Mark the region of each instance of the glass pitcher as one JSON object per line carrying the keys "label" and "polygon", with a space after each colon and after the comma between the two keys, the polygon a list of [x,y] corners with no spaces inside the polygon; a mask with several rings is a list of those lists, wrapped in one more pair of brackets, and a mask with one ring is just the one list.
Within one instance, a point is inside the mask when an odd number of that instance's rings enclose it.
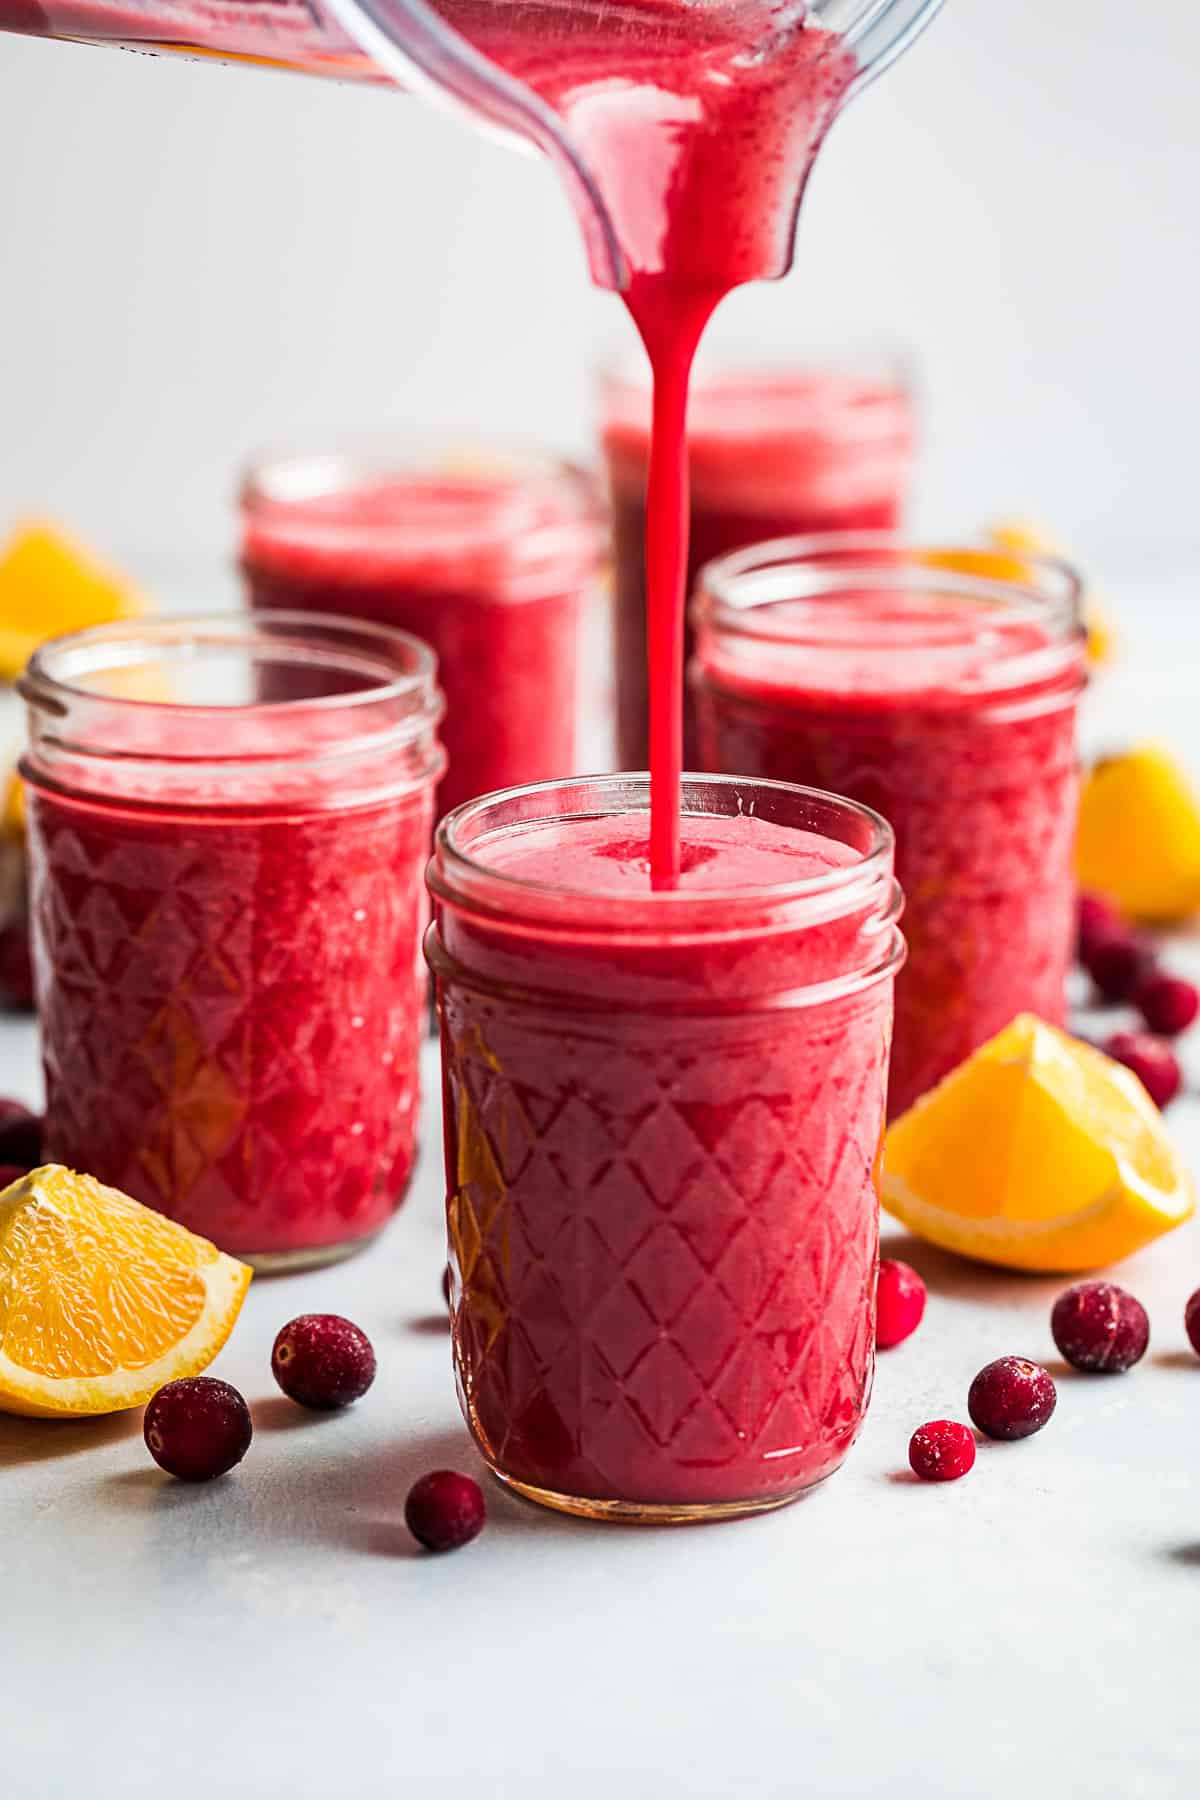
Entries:
{"label": "glass pitcher", "polygon": [[341,79],[394,83],[466,112],[474,124],[545,151],[561,170],[583,228],[592,275],[599,286],[622,289],[628,273],[598,182],[565,114],[514,73],[495,52],[497,20],[503,19],[503,40],[535,42],[549,20],[560,38],[574,8],[592,33],[602,24],[606,62],[596,76],[622,71],[651,50],[661,66],[663,47],[678,20],[706,11],[754,57],[774,34],[808,21],[834,34],[854,58],[856,76],[846,95],[857,91],[895,59],[938,10],[943,0],[706,0],[605,0],[585,6],[578,0],[316,0],[0,0],[0,30],[135,49],[289,69]]}

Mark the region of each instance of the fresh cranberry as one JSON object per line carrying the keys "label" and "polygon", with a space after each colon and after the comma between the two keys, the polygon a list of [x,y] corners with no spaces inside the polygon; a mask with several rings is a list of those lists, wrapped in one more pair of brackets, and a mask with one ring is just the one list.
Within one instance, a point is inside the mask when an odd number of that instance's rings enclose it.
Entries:
{"label": "fresh cranberry", "polygon": [[1102,939],[1118,935],[1127,929],[1119,910],[1105,897],[1097,893],[1084,891],[1078,895],[1076,952],[1078,961],[1085,963],[1091,951]]}
{"label": "fresh cranberry", "polygon": [[24,1172],[38,1166],[42,1160],[43,1121],[22,1104],[12,1099],[0,1099],[0,1163],[15,1167]]}
{"label": "fresh cranberry", "polygon": [[1200,1288],[1190,1296],[1185,1308],[1185,1329],[1193,1349],[1200,1355]]}
{"label": "fresh cranberry", "polygon": [[1200,1011],[1200,993],[1191,982],[1164,973],[1152,972],[1139,986],[1135,996],[1135,1002],[1150,1030],[1160,1036],[1177,1037],[1191,1026]]}
{"label": "fresh cranberry", "polygon": [[34,1010],[34,988],[29,926],[23,921],[0,928],[0,1003],[6,1010],[29,1013]]}
{"label": "fresh cranberry", "polygon": [[283,1392],[300,1405],[316,1410],[336,1410],[349,1405],[366,1394],[376,1376],[376,1360],[370,1340],[356,1324],[336,1314],[307,1314],[293,1319],[280,1330],[274,1342],[271,1363],[273,1374]]}
{"label": "fresh cranberry", "polygon": [[952,1420],[938,1420],[923,1425],[914,1432],[909,1445],[909,1462],[914,1473],[923,1481],[942,1482],[957,1480],[970,1471],[976,1460],[976,1445],[974,1436],[967,1426]]}
{"label": "fresh cranberry", "polygon": [[15,1165],[0,1165],[0,1193],[13,1183],[24,1178],[30,1171]]}
{"label": "fresh cranberry", "polygon": [[479,1535],[486,1521],[486,1506],[480,1486],[469,1477],[452,1471],[433,1471],[419,1479],[409,1491],[405,1508],[406,1523],[413,1536],[427,1549],[438,1553],[461,1547]]}
{"label": "fresh cranberry", "polygon": [[876,1344],[881,1350],[894,1347],[909,1337],[917,1328],[924,1314],[927,1292],[923,1279],[912,1267],[900,1260],[884,1259],[879,1265],[877,1295]]}
{"label": "fresh cranberry", "polygon": [[225,1474],[242,1460],[252,1440],[251,1416],[242,1395],[225,1381],[203,1376],[170,1381],[153,1396],[144,1415],[144,1439],[153,1458],[166,1472],[186,1482],[203,1482]]}
{"label": "fresh cranberry", "polygon": [[1104,1053],[1129,1069],[1139,1078],[1153,1102],[1163,1111],[1177,1097],[1182,1085],[1182,1076],[1179,1063],[1169,1044],[1148,1032],[1122,1031],[1112,1035],[1101,1046]]}
{"label": "fresh cranberry", "polygon": [[1115,1284],[1094,1280],[1075,1285],[1059,1296],[1051,1312],[1051,1330],[1056,1345],[1066,1361],[1076,1368],[1088,1372],[1124,1372],[1143,1358],[1149,1341],[1149,1320],[1145,1309],[1136,1298]]}
{"label": "fresh cranberry", "polygon": [[1054,1382],[1046,1370],[1032,1361],[1017,1357],[1002,1357],[985,1366],[972,1382],[968,1397],[968,1411],[973,1422],[985,1435],[998,1440],[1014,1440],[1033,1435],[1047,1423],[1055,1410],[1057,1394]]}
{"label": "fresh cranberry", "polygon": [[1115,1004],[1131,1000],[1141,984],[1147,980],[1154,967],[1154,957],[1130,930],[1123,929],[1099,937],[1089,948],[1083,963],[1101,1000]]}

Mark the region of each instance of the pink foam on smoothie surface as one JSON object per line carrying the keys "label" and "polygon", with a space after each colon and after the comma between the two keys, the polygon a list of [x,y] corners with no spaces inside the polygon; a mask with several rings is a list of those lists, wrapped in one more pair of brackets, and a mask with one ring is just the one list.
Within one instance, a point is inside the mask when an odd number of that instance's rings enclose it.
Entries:
{"label": "pink foam on smoothie surface", "polygon": [[815,700],[824,694],[852,707],[857,696],[870,708],[883,703],[949,705],[991,690],[1017,689],[1035,673],[1034,660],[1054,642],[1041,621],[989,608],[986,602],[917,595],[873,595],[857,592],[848,595],[776,602],[761,609],[764,628],[769,620],[772,637],[737,636],[701,652],[707,667],[724,686]]}
{"label": "pink foam on smoothie surface", "polygon": [[[808,510],[848,508],[859,499],[898,489],[911,453],[914,429],[910,399],[900,383],[848,373],[781,368],[735,371],[693,383],[689,405],[688,438],[693,508],[716,507],[763,515],[793,511],[801,495]],[[651,424],[649,391],[645,385],[629,380],[610,387],[604,429],[605,446],[616,481],[640,488],[645,479]]]}
{"label": "pink foam on smoothie surface", "polygon": [[[648,832],[645,814],[632,812],[537,824],[526,831],[509,833],[479,847],[474,854],[491,869],[510,877],[591,896],[647,898]],[[681,874],[674,893],[758,892],[818,878],[857,862],[859,856],[851,847],[816,833],[780,827],[750,815],[732,817],[686,814],[682,820]]]}
{"label": "pink foam on smoothie surface", "polygon": [[518,583],[494,597],[520,597],[519,573],[526,570],[535,581],[542,563],[576,556],[582,572],[593,556],[592,535],[586,528],[582,494],[568,488],[557,471],[540,480],[518,466],[509,470],[377,476],[346,474],[343,485],[307,494],[301,489],[257,502],[248,520],[242,553],[257,570],[274,570],[312,580],[401,581],[408,587],[446,588],[448,577],[461,586],[493,589],[510,579]]}

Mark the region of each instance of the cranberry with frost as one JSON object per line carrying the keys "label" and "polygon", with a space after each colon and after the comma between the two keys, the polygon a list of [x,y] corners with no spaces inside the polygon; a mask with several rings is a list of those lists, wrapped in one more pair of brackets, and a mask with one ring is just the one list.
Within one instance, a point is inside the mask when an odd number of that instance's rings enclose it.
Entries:
{"label": "cranberry with frost", "polygon": [[443,1552],[459,1548],[478,1536],[486,1521],[486,1506],[480,1486],[471,1478],[453,1471],[442,1470],[432,1472],[419,1479],[410,1490],[405,1504],[405,1519],[411,1533],[427,1550]]}
{"label": "cranberry with frost", "polygon": [[24,1172],[40,1165],[42,1158],[43,1121],[20,1102],[9,1099],[0,1099],[0,1163],[15,1167]]}
{"label": "cranberry with frost", "polygon": [[1041,1430],[1053,1414],[1057,1397],[1055,1385],[1047,1370],[1027,1359],[1007,1355],[985,1366],[972,1382],[968,1397],[968,1411],[973,1422],[986,1436],[1003,1441],[1025,1438]]}
{"label": "cranberry with frost", "polygon": [[1128,929],[1120,912],[1107,898],[1097,893],[1084,891],[1078,895],[1076,952],[1078,961],[1085,962],[1091,950],[1103,939],[1124,933]]}
{"label": "cranberry with frost", "polygon": [[967,1426],[952,1420],[936,1420],[923,1425],[914,1432],[909,1445],[909,1463],[914,1473],[923,1481],[946,1482],[960,1479],[973,1467],[976,1457],[976,1447],[974,1435]]}
{"label": "cranberry with frost", "polygon": [[1153,972],[1140,984],[1135,997],[1136,1004],[1151,1032],[1166,1037],[1179,1036],[1193,1024],[1200,1009],[1200,993],[1192,983],[1165,973]]}
{"label": "cranberry with frost", "polygon": [[1179,1062],[1169,1044],[1148,1032],[1122,1031],[1112,1035],[1101,1046],[1104,1053],[1129,1069],[1139,1078],[1153,1102],[1164,1111],[1177,1096],[1183,1084]]}
{"label": "cranberry with frost", "polygon": [[1150,1330],[1147,1312],[1136,1298],[1112,1282],[1093,1281],[1077,1284],[1060,1295],[1052,1309],[1051,1330],[1056,1345],[1068,1364],[1087,1372],[1123,1373],[1143,1358],[1149,1341]]}
{"label": "cranberry with frost", "polygon": [[171,1381],[158,1391],[147,1406],[143,1424],[145,1442],[155,1461],[167,1472],[185,1482],[204,1482],[225,1474],[242,1460],[253,1437],[251,1417],[242,1395],[227,1382],[204,1376]]}
{"label": "cranberry with frost", "polygon": [[367,1335],[355,1324],[337,1314],[302,1314],[281,1328],[275,1340],[271,1360],[272,1371],[281,1390],[296,1403],[314,1410],[338,1410],[351,1404],[367,1392],[375,1378],[376,1364],[373,1348]]}
{"label": "cranberry with frost", "polygon": [[1185,1329],[1193,1349],[1200,1355],[1200,1288],[1190,1296],[1185,1309]]}
{"label": "cranberry with frost", "polygon": [[1101,937],[1089,947],[1083,961],[1099,998],[1109,1003],[1116,1004],[1131,1000],[1141,984],[1149,978],[1154,966],[1153,956],[1130,930],[1125,929]]}
{"label": "cranberry with frost", "polygon": [[879,1349],[892,1348],[907,1339],[917,1328],[924,1314],[927,1292],[923,1279],[911,1266],[899,1260],[883,1259],[879,1266],[877,1290],[876,1344]]}

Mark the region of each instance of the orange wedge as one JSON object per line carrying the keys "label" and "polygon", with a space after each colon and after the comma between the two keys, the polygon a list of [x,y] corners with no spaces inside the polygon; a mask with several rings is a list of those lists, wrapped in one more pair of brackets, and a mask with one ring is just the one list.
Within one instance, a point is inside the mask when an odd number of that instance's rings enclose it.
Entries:
{"label": "orange wedge", "polygon": [[0,805],[0,836],[19,843],[23,843],[26,827],[26,815],[24,785],[19,772],[14,768],[9,773]]}
{"label": "orange wedge", "polygon": [[1076,850],[1076,870],[1081,887],[1107,895],[1131,920],[1161,924],[1185,920],[1200,910],[1200,794],[1177,759],[1163,746],[1147,743],[1099,760],[1088,773],[1081,793]]}
{"label": "orange wedge", "polygon": [[225,1343],[237,1319],[252,1270],[180,1226],[90,1177],[53,1164],[36,1169],[0,1193],[0,1411],[46,1417],[102,1414],[142,1405],[167,1381],[196,1374],[207,1367]]}
{"label": "orange wedge", "polygon": [[33,652],[43,640],[78,629],[138,615],[146,609],[134,586],[104,564],[91,551],[48,522],[34,520],[20,524],[0,551],[0,679],[15,680]]}
{"label": "orange wedge", "polygon": [[1112,1264],[1184,1222],[1195,1209],[1192,1181],[1169,1140],[1160,1112],[1132,1072],[1032,1015],[1020,1015],[892,1124],[887,1136],[881,1197],[885,1209],[921,1237],[966,1257],[1036,1272],[1087,1272]]}

